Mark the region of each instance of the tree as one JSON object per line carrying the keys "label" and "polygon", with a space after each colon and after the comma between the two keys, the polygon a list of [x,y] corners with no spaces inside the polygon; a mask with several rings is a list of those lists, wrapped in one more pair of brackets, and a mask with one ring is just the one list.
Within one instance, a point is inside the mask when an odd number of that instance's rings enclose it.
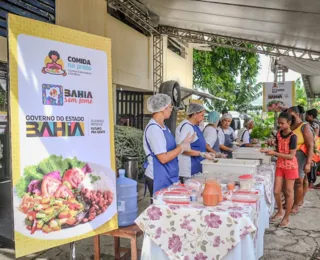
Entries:
{"label": "tree", "polygon": [[197,89],[207,90],[209,93],[227,100],[227,102],[214,100],[205,104],[211,109],[215,109],[219,111],[226,107],[230,110],[236,110],[241,112],[250,109],[250,103],[261,95],[261,85],[256,83],[256,78],[259,71],[259,56],[254,53],[219,47],[213,47],[211,52],[194,50],[193,62],[194,76],[194,87]]}
{"label": "tree", "polygon": [[305,89],[302,85],[301,82],[301,78],[300,78],[295,81],[295,91],[296,105],[300,105],[304,107],[307,107],[308,103],[307,101],[307,97]]}

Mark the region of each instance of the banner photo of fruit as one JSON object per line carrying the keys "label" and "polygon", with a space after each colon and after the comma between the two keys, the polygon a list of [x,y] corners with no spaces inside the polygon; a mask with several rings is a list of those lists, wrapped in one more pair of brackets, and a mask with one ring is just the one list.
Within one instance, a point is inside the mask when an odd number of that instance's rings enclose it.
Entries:
{"label": "banner photo of fruit", "polygon": [[9,38],[10,124],[11,136],[13,197],[15,246],[16,258],[110,231],[118,228],[116,197],[116,183],[115,164],[111,67],[111,43],[109,39],[9,14],[8,21]]}
{"label": "banner photo of fruit", "polygon": [[294,81],[289,81],[287,82],[279,82],[281,83],[268,82],[263,84],[263,111],[266,112],[281,112],[295,104],[295,85]]}

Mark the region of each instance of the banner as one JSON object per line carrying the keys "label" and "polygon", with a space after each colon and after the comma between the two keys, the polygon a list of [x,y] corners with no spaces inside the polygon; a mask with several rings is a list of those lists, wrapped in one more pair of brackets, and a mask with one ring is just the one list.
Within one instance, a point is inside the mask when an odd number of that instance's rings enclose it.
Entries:
{"label": "banner", "polygon": [[264,83],[263,88],[263,111],[266,112],[280,112],[287,108],[292,107],[295,103],[295,86],[293,81],[288,82],[277,83],[271,82]]}
{"label": "banner", "polygon": [[105,38],[12,15],[8,16],[9,43],[10,119],[14,218],[15,250],[18,257],[92,236],[118,228],[116,200],[116,188],[111,71],[111,40]]}

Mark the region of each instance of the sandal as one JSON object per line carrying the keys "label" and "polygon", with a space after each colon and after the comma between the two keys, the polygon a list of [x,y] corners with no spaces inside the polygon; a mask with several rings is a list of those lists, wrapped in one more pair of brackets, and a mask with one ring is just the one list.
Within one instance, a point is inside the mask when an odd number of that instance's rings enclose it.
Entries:
{"label": "sandal", "polygon": [[290,215],[295,216],[293,215],[297,215],[299,212],[299,207],[297,207],[295,206],[291,211]]}
{"label": "sandal", "polygon": [[320,184],[318,184],[312,187],[315,189],[319,189],[320,191]]}
{"label": "sandal", "polygon": [[285,223],[287,224],[282,224],[282,222],[276,225],[277,228],[285,228],[289,226],[290,224],[290,222]]}
{"label": "sandal", "polygon": [[282,220],[284,216],[284,215],[276,217],[274,215],[271,219],[270,217],[270,221],[269,219],[270,223],[277,223],[277,222]]}

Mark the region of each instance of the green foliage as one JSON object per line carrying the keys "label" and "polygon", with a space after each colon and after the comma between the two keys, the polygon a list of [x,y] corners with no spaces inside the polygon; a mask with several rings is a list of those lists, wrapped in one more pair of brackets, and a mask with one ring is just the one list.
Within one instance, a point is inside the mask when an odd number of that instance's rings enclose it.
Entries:
{"label": "green foliage", "polygon": [[124,167],[123,162],[124,157],[129,156],[134,156],[139,158],[139,179],[143,176],[144,171],[143,166],[145,159],[145,155],[143,147],[143,131],[132,127],[116,125],[115,128],[115,141],[116,161],[116,165],[118,170]]}
{"label": "green foliage", "polygon": [[274,113],[270,112],[269,112],[266,118],[264,120],[260,115],[254,114],[256,115],[251,115],[254,121],[255,125],[251,133],[251,138],[254,139],[254,138],[262,140],[265,139],[270,138],[272,131],[274,127]]}
{"label": "green foliage", "polygon": [[248,110],[250,103],[261,95],[261,90],[262,86],[260,84],[256,85],[256,80],[259,70],[259,57],[257,54],[243,51],[239,51],[220,47],[214,47],[211,52],[194,50],[193,60],[194,76],[194,87],[197,89],[207,90],[209,93],[222,98],[227,99],[227,103],[216,100],[206,104],[208,108],[220,111],[227,106],[229,110],[238,111],[240,112]]}
{"label": "green foliage", "polygon": [[318,110],[318,113],[320,113],[320,99],[318,98],[314,100],[312,104],[311,108],[314,108]]}
{"label": "green foliage", "polygon": [[300,105],[304,107],[306,107],[308,103],[307,101],[307,97],[305,89],[302,85],[301,83],[301,79],[300,78],[295,81],[295,91],[296,105]]}

